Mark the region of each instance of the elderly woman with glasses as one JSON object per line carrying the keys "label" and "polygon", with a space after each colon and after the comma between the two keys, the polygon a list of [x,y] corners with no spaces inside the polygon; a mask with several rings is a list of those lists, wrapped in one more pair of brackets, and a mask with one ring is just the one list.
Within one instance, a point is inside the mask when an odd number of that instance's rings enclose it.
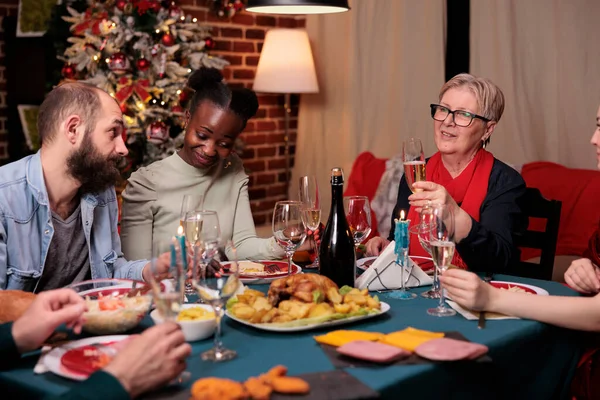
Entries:
{"label": "elderly woman with glasses", "polygon": [[[414,195],[403,177],[400,183],[396,207],[392,215],[397,218],[401,210],[409,210],[408,219],[416,221],[422,208],[431,204],[444,204],[453,211],[455,222],[454,240],[456,248],[453,264],[465,269],[496,272],[504,271],[519,259],[520,253],[514,244],[513,235],[526,229],[527,221],[518,204],[518,200],[525,192],[525,182],[517,171],[495,158],[485,149],[504,110],[504,97],[502,91],[490,80],[460,73],[442,86],[439,96],[439,104],[431,104],[431,114],[434,121],[434,140],[439,151],[426,160],[426,180],[413,183]],[[377,237],[367,242],[367,254],[378,255],[390,241]],[[425,254],[417,240],[411,240],[410,255]],[[393,222],[389,240],[394,239]]]}

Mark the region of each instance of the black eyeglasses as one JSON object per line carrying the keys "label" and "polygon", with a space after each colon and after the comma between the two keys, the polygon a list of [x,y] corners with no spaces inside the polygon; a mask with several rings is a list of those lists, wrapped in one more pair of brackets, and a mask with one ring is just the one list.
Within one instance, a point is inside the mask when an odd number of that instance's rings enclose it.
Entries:
{"label": "black eyeglasses", "polygon": [[434,120],[440,121],[444,121],[450,113],[452,114],[454,123],[458,126],[464,127],[468,127],[472,122],[474,118],[480,119],[486,122],[490,122],[490,119],[481,116],[467,111],[461,110],[457,110],[453,111],[444,106],[436,104],[430,104],[431,111],[431,115]]}

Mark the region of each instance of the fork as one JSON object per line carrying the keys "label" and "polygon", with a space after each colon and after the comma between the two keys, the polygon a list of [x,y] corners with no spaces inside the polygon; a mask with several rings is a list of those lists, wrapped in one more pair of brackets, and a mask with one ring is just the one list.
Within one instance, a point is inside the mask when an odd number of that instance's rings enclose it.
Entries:
{"label": "fork", "polygon": [[[478,329],[484,329],[486,324],[485,313],[485,311],[481,311],[479,315],[478,325]],[[489,284],[492,280],[493,274],[492,272],[486,272],[486,275],[483,279],[485,283]]]}
{"label": "fork", "polygon": [[267,272],[268,273],[272,274],[280,272],[280,271],[279,267],[275,264],[268,264],[264,266],[264,267]]}

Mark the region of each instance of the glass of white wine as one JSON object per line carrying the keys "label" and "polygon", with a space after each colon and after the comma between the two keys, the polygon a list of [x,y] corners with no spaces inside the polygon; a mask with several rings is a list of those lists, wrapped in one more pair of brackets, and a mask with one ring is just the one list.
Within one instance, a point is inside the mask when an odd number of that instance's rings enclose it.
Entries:
{"label": "glass of white wine", "polygon": [[309,268],[319,268],[319,250],[315,240],[314,241],[314,232],[319,228],[321,219],[321,213],[318,184],[315,176],[303,176],[300,178],[299,189],[299,198],[303,205],[302,217],[307,229],[311,230],[313,233],[311,236],[312,246],[316,255],[312,264],[305,267]]}
{"label": "glass of white wine", "polygon": [[371,231],[371,211],[369,201],[366,196],[348,196],[344,198],[344,205],[347,221],[353,236],[354,244],[356,249],[367,238]]}
{"label": "glass of white wine", "polygon": [[[180,215],[180,225],[177,232],[178,235],[183,235],[185,228],[185,218],[187,213],[197,210],[203,210],[204,196],[201,194],[185,194],[182,201]],[[185,295],[191,295],[195,293],[195,290],[192,285],[191,280],[191,269],[188,269],[188,277],[185,284]],[[187,248],[193,251],[193,247],[191,246]]]}
{"label": "glass of white wine", "polygon": [[410,138],[403,142],[403,147],[402,154],[405,178],[410,190],[414,193],[421,190],[413,188],[413,183],[426,180],[426,163],[421,140],[416,138]]}
{"label": "glass of white wine", "polygon": [[305,225],[302,216],[302,203],[298,201],[280,201],[275,204],[272,223],[272,228],[274,236],[277,242],[285,251],[288,261],[288,276],[291,276],[292,266],[292,258],[297,248],[305,241],[307,233]]}
{"label": "glass of white wine", "polygon": [[[171,240],[155,241],[152,246],[152,256],[150,264],[150,269],[151,273],[149,278],[154,302],[163,322],[171,321],[176,323],[184,298],[185,272],[183,266],[183,257],[186,251],[185,246],[181,241],[176,238],[172,238]],[[180,383],[187,381],[191,376],[189,371],[184,371],[174,381]],[[169,264],[168,271],[164,271],[164,265],[167,259]]]}
{"label": "glass of white wine", "polygon": [[[213,275],[207,273],[207,264],[201,260],[195,263],[193,283],[197,290],[199,297],[212,306],[216,317],[216,329],[214,337],[214,344],[213,348],[201,354],[201,358],[206,361],[211,361],[218,362],[230,360],[236,357],[237,353],[233,350],[224,347],[221,339],[222,327],[222,320],[225,310],[226,304],[228,299],[235,295],[240,285],[237,252],[233,242],[229,240],[227,247],[230,251],[230,273],[226,275],[221,273],[217,273]],[[198,258],[202,258],[208,247],[213,245],[209,243],[205,243],[201,237],[197,242],[195,253]],[[222,252],[216,251],[220,254],[225,254],[224,248]]]}
{"label": "glass of white wine", "polygon": [[[445,205],[437,204],[431,206],[432,211],[430,223],[430,246],[433,261],[437,270],[438,274],[442,274],[449,268],[453,258],[455,250],[454,235],[454,215],[451,209]],[[427,313],[434,316],[442,317],[455,315],[457,313],[452,309],[445,306],[445,293],[444,289],[440,289],[440,298],[438,307],[428,309]]]}

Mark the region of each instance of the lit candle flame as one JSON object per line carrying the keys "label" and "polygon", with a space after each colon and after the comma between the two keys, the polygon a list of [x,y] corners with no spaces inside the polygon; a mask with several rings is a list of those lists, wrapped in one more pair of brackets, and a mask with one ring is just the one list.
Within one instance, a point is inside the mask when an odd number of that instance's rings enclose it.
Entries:
{"label": "lit candle flame", "polygon": [[177,235],[181,236],[182,234],[183,236],[184,231],[183,227],[180,225],[177,230]]}
{"label": "lit candle flame", "polygon": [[400,220],[403,221],[405,220],[405,212],[406,211],[402,210],[400,212]]}

